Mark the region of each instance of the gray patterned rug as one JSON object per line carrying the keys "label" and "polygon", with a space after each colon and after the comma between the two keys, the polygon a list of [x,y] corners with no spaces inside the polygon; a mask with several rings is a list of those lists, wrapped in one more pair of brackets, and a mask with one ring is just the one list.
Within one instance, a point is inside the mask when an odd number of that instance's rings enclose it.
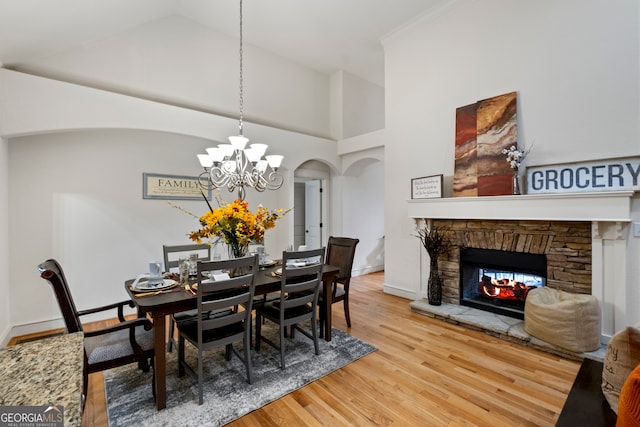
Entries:
{"label": "gray patterned rug", "polygon": [[[204,382],[204,405],[198,405],[198,392],[197,377],[187,373],[181,378],[177,378],[177,364],[176,351],[167,354],[167,408],[158,412],[155,408],[151,385],[151,372],[144,373],[134,364],[104,372],[108,418],[110,427],[125,426],[222,426],[340,368],[376,350],[376,348],[339,330],[333,329],[331,343],[320,339],[320,355],[316,356],[313,349],[313,342],[298,332],[294,340],[286,339],[286,370],[280,370],[279,352],[263,342],[260,352],[252,351],[254,381],[253,385],[247,384],[245,367],[234,354],[228,363],[224,358],[224,349],[213,349],[205,353]],[[187,343],[187,360],[195,367],[196,351]],[[268,321],[262,332],[278,342]],[[238,343],[236,348],[242,349]]]}

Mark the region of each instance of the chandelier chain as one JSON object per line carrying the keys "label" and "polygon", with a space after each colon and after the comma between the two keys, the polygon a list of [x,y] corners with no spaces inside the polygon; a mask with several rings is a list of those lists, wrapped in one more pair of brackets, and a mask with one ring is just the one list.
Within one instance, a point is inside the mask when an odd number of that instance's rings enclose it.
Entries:
{"label": "chandelier chain", "polygon": [[243,44],[243,2],[244,1],[240,0],[240,16],[239,23],[240,21],[239,40],[239,113],[239,135],[243,135],[243,105],[244,101],[243,90]]}
{"label": "chandelier chain", "polygon": [[250,148],[244,148],[249,140],[243,136],[244,75],[243,70],[243,0],[239,0],[239,9],[240,13],[239,26],[239,135],[229,137],[230,144],[220,144],[216,147],[207,148],[207,154],[198,154],[199,161],[204,171],[199,177],[199,183],[202,188],[208,190],[225,187],[231,192],[237,190],[239,199],[244,200],[246,193],[246,187],[252,188],[259,192],[267,190],[277,190],[283,185],[284,177],[278,172],[283,156],[279,155],[273,155],[262,157],[268,147],[266,144],[251,144]]}

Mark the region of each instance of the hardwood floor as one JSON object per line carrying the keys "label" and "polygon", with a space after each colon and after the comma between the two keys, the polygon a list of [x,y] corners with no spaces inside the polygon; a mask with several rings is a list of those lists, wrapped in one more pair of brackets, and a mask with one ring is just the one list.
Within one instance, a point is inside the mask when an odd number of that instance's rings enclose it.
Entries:
{"label": "hardwood floor", "polygon": [[[578,363],[498,339],[485,334],[410,312],[408,300],[384,294],[382,288],[384,272],[352,278],[351,286],[351,334],[376,346],[377,351],[228,425],[235,427],[296,425],[313,426],[379,425],[384,426],[417,425],[440,426],[554,426],[579,367]],[[103,375],[92,373],[83,421],[85,427],[107,427]],[[341,302],[333,307],[334,328],[346,329]]]}

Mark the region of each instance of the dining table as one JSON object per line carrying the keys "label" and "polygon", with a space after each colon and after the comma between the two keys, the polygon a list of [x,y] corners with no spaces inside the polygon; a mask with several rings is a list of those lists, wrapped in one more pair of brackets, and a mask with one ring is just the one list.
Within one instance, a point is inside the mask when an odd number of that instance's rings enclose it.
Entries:
{"label": "dining table", "polygon": [[[156,406],[158,410],[166,408],[166,316],[179,312],[191,310],[197,308],[197,298],[189,289],[182,286],[177,286],[155,293],[143,294],[136,292],[131,289],[134,280],[126,280],[125,288],[137,308],[139,317],[150,316],[154,326],[154,346],[155,358],[154,365]],[[325,341],[331,341],[332,318],[331,313],[331,296],[333,279],[339,272],[339,268],[325,263],[322,270],[323,292],[323,304],[320,308],[323,312],[325,337]],[[260,269],[256,276],[255,283],[255,296],[260,296],[280,291],[281,277],[276,271],[282,266],[276,263],[272,266]]]}

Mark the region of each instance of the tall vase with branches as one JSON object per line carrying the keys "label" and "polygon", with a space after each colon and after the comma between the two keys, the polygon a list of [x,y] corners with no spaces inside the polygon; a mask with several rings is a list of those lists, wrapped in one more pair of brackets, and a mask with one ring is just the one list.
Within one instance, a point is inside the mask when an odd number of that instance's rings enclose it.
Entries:
{"label": "tall vase with branches", "polygon": [[441,228],[425,226],[424,228],[418,229],[418,233],[416,237],[420,239],[421,243],[427,252],[430,258],[430,270],[428,282],[427,296],[429,304],[439,306],[442,302],[442,294],[443,280],[440,275],[438,264],[438,257],[447,253],[451,249],[451,244],[446,234],[446,230]]}

